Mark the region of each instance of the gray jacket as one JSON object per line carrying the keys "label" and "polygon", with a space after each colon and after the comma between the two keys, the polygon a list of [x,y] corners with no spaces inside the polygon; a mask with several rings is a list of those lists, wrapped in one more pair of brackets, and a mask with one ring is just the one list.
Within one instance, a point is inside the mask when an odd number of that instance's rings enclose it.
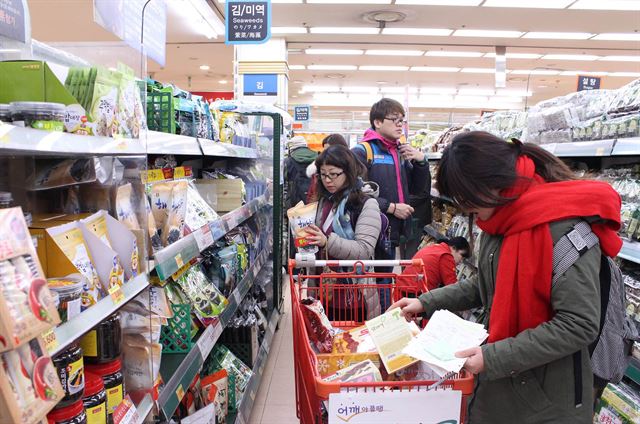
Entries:
{"label": "gray jacket", "polygon": [[[525,330],[516,336],[481,346],[486,370],[477,376],[474,395],[469,404],[468,423],[507,424],[545,423],[580,424],[592,423],[593,379],[588,348],[598,335],[600,311],[600,290],[599,277],[601,248],[597,245],[585,253],[559,280],[552,288],[551,305],[555,315],[551,320],[532,329]],[[491,333],[489,318],[493,301],[502,237],[482,234],[479,258],[479,271],[477,279],[464,281],[423,294],[420,298],[428,317],[439,309],[461,311],[485,305],[487,312],[484,323]],[[573,353],[582,351],[582,406],[576,407]],[[579,221],[574,219],[551,223],[550,228],[554,243]]]}

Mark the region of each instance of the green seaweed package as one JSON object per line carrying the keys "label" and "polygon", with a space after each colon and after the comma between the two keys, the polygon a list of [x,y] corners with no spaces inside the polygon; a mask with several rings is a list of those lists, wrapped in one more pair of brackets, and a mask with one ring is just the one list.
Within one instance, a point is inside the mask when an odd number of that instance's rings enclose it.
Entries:
{"label": "green seaweed package", "polygon": [[89,110],[89,114],[94,125],[94,134],[100,136],[106,136],[110,137],[118,133],[118,125],[116,116],[118,100],[118,90],[120,83],[120,78],[118,73],[112,72],[104,68],[98,68],[96,74],[91,100],[91,105]]}
{"label": "green seaweed package", "polygon": [[116,117],[119,124],[119,129],[118,133],[128,138],[139,138],[140,132],[143,128],[145,121],[144,109],[142,103],[139,90],[136,82],[133,70],[125,65],[119,63],[118,68],[121,75],[119,89],[119,93]]}

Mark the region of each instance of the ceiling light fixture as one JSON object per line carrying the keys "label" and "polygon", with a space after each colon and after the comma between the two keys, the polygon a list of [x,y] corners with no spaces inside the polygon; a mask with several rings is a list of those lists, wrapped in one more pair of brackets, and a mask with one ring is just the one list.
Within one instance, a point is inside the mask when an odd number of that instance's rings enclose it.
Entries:
{"label": "ceiling light fixture", "polygon": [[442,6],[478,6],[483,0],[396,0],[395,4],[408,5],[419,5]]}
{"label": "ceiling light fixture", "polygon": [[422,56],[424,53],[424,51],[418,50],[366,50],[365,55],[386,56]]}
{"label": "ceiling light fixture", "polygon": [[311,93],[323,92],[328,93],[333,93],[340,92],[341,88],[337,86],[321,86],[309,85],[307,86],[303,86],[302,91],[306,93],[308,92]]}
{"label": "ceiling light fixture", "polygon": [[314,55],[360,55],[364,54],[364,50],[354,49],[318,49],[313,48],[305,50],[305,54]]}
{"label": "ceiling light fixture", "polygon": [[517,8],[540,8],[563,9],[576,0],[487,0],[481,5],[484,7],[494,7]]}
{"label": "ceiling light fixture", "polygon": [[290,70],[305,70],[306,68],[306,66],[304,65],[290,65],[292,64],[288,65],[288,66]]}
{"label": "ceiling light fixture", "polygon": [[561,71],[557,70],[545,69],[535,69],[531,70],[515,70],[509,71],[513,75],[559,75]]}
{"label": "ceiling light fixture", "polygon": [[345,86],[347,87],[342,87],[342,91],[348,93],[367,93],[376,92],[380,89],[377,87],[353,86]]}
{"label": "ceiling light fixture", "polygon": [[208,65],[200,65],[199,68],[201,70],[206,71],[210,70],[210,66]]}
{"label": "ceiling light fixture", "polygon": [[420,90],[416,87],[405,87],[397,86],[395,87],[385,87],[381,88],[381,92],[384,93],[403,94],[407,92],[407,89],[410,94],[417,94]]}
{"label": "ceiling light fixture", "polygon": [[561,60],[584,61],[593,61],[598,60],[601,56],[591,55],[583,55],[561,54],[548,54],[542,57],[543,60]]}
{"label": "ceiling light fixture", "polygon": [[497,92],[493,89],[473,88],[461,88],[457,91],[459,95],[471,95],[486,96],[493,95]]}
{"label": "ceiling light fixture", "polygon": [[207,0],[181,0],[177,1],[167,2],[177,15],[188,19],[191,25],[196,31],[210,39],[216,38],[220,35],[224,34],[225,28],[224,23],[213,10],[210,6]]}
{"label": "ceiling light fixture", "polygon": [[572,76],[583,75],[600,76],[604,76],[609,75],[609,72],[603,71],[587,71],[571,70],[567,70],[569,71],[564,71],[560,72],[561,77],[562,76]]}
{"label": "ceiling light fixture", "polygon": [[308,33],[308,31],[306,27],[272,27],[271,30],[272,34],[304,34]]}
{"label": "ceiling light fixture", "polygon": [[569,7],[569,9],[598,10],[627,10],[636,11],[640,10],[640,1],[636,0],[609,0],[605,1],[599,0],[579,0]]}
{"label": "ceiling light fixture", "polygon": [[436,50],[434,51],[427,51],[425,56],[440,57],[481,57],[484,53],[480,52],[458,51],[446,51]]}
{"label": "ceiling light fixture", "polygon": [[460,71],[463,73],[467,73],[486,74],[491,74],[495,73],[495,69],[493,68],[464,68]]}
{"label": "ceiling light fixture", "polygon": [[359,70],[364,71],[405,71],[409,70],[409,66],[405,66],[383,65],[367,65],[365,66],[359,66]]}
{"label": "ceiling light fixture", "polygon": [[4,48],[2,49],[0,49],[0,54],[9,53],[18,53],[22,51],[20,49]]}
{"label": "ceiling light fixture", "polygon": [[224,85],[228,83],[228,81],[226,80],[219,80],[218,83]]}
{"label": "ceiling light fixture", "polygon": [[632,77],[637,78],[635,77],[640,77],[640,72],[613,72],[608,74],[609,76],[618,77]]}
{"label": "ceiling light fixture", "polygon": [[532,96],[532,92],[530,91],[514,89],[499,89],[497,90],[496,91],[496,95],[504,97],[528,97]]}
{"label": "ceiling light fixture", "polygon": [[496,46],[495,49],[495,88],[502,88],[506,87],[506,75],[507,71],[506,54],[506,46]]}
{"label": "ceiling light fixture", "polygon": [[448,87],[424,87],[420,88],[420,93],[425,94],[440,94],[444,95],[449,94],[454,94],[458,91],[457,90],[456,88]]}
{"label": "ceiling light fixture", "polygon": [[530,39],[556,39],[579,40],[585,40],[593,37],[594,33],[572,32],[528,32],[521,38]]}
{"label": "ceiling light fixture", "polygon": [[[511,53],[507,52],[505,56],[506,56],[507,59],[538,59],[543,56],[542,54],[528,53]],[[483,56],[489,58],[493,58],[496,56],[495,52],[490,52],[492,53],[487,53]]]}
{"label": "ceiling light fixture", "polygon": [[603,33],[595,36],[590,40],[609,41],[640,41],[640,33]]}
{"label": "ceiling light fixture", "polygon": [[460,71],[460,68],[454,67],[438,67],[418,66],[412,66],[409,71],[420,72],[441,72],[445,73],[450,72],[456,72]]}
{"label": "ceiling light fixture", "polygon": [[457,30],[453,33],[453,36],[462,37],[473,37],[496,38],[519,38],[525,33],[518,31],[496,30],[480,30],[463,29]]}
{"label": "ceiling light fixture", "polygon": [[366,27],[311,27],[309,31],[313,34],[338,34],[361,35],[373,35],[378,34],[380,30],[378,28]]}
{"label": "ceiling light fixture", "polygon": [[640,62],[640,56],[604,56],[599,59],[599,60],[604,61],[610,61],[629,62]]}
{"label": "ceiling light fixture", "polygon": [[451,35],[454,30],[448,29],[442,29],[420,28],[387,28],[382,29],[382,35],[404,35],[427,36],[447,36]]}
{"label": "ceiling light fixture", "polygon": [[357,70],[357,66],[355,65],[307,65],[307,69],[310,70],[319,70],[340,71],[350,71]]}
{"label": "ceiling light fixture", "polygon": [[307,0],[306,3],[309,4],[390,4],[392,0]]}

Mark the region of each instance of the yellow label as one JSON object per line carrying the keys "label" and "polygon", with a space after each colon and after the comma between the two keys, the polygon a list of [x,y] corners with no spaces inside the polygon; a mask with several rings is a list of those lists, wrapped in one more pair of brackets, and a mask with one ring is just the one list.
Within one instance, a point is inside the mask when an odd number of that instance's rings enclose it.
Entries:
{"label": "yellow label", "polygon": [[99,405],[95,407],[89,408],[85,408],[86,415],[87,419],[87,424],[106,424],[107,416],[106,406],[104,402]]}
{"label": "yellow label", "polygon": [[178,179],[186,177],[185,176],[185,168],[183,167],[176,167],[174,170],[174,179]]}
{"label": "yellow label", "polygon": [[596,156],[604,156],[605,152],[605,151],[604,147],[600,147],[596,149]]}
{"label": "yellow label", "polygon": [[81,358],[67,366],[67,386],[69,394],[73,394],[84,391],[84,365],[83,358]]}
{"label": "yellow label", "polygon": [[91,330],[81,338],[80,343],[84,356],[93,357],[97,357],[97,334],[96,330]]}
{"label": "yellow label", "polygon": [[177,264],[179,268],[182,268],[184,265],[183,258],[182,260],[181,254],[177,254],[175,257],[176,264]]}
{"label": "yellow label", "polygon": [[177,387],[176,391],[176,395],[178,399],[178,401],[181,401],[184,396],[184,390],[181,384]]}
{"label": "yellow label", "polygon": [[113,301],[116,305],[121,303],[124,301],[125,297],[124,293],[122,291],[121,287],[116,285],[109,288],[109,294],[110,294]]}
{"label": "yellow label", "polygon": [[59,345],[57,338],[53,330],[54,329],[50,329],[42,333],[42,338],[45,344],[45,346],[46,350],[50,353],[58,347]]}
{"label": "yellow label", "polygon": [[123,398],[123,388],[121,384],[111,389],[106,389],[107,401],[107,410],[109,414],[113,414],[118,405],[122,402]]}
{"label": "yellow label", "polygon": [[186,271],[190,269],[191,265],[191,263],[189,262],[183,266],[171,276],[174,281],[177,281]]}
{"label": "yellow label", "polygon": [[163,172],[162,169],[154,169],[150,170],[147,170],[145,175],[143,172],[142,176],[143,182],[148,183],[161,181],[165,180],[165,177]]}

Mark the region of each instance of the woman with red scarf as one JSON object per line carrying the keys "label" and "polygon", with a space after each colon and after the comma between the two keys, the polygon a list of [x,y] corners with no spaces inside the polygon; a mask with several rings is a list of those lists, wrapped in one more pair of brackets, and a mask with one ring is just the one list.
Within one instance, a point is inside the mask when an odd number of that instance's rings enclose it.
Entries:
{"label": "woman with red scarf", "polygon": [[[428,317],[440,308],[458,312],[483,305],[488,312],[484,323],[489,333],[488,342],[482,346],[456,353],[457,357],[466,358],[465,369],[477,375],[475,392],[469,404],[468,423],[591,423],[593,416],[593,382],[588,347],[599,335],[600,289],[599,276],[601,255],[615,257],[623,244],[617,234],[620,224],[620,195],[604,182],[578,180],[564,163],[538,146],[513,140],[508,142],[484,132],[468,132],[457,136],[445,150],[436,176],[439,192],[452,199],[463,209],[477,215],[477,223],[484,232],[480,242],[478,278],[428,292],[416,299],[402,299],[391,306],[401,308],[406,317],[424,313]],[[554,244],[581,221],[587,222],[600,242],[586,252],[552,284]]]}

